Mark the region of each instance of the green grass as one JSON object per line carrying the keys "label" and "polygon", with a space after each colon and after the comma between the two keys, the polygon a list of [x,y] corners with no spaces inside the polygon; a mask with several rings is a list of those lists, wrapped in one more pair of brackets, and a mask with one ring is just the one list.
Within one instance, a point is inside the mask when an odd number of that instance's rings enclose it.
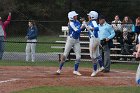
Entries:
{"label": "green grass", "polygon": [[[26,43],[5,43],[5,51],[8,52],[25,52]],[[61,49],[52,49],[51,46],[57,46],[55,45],[60,46],[63,44],[52,44],[48,43],[50,44],[37,44],[36,51],[36,52],[40,53],[53,52],[53,51],[57,52],[61,52],[63,50]],[[38,42],[54,42],[58,40],[62,40],[65,38],[60,38],[57,36],[41,36],[37,38]],[[12,38],[7,38],[8,41],[25,42],[26,42],[25,38],[23,37],[10,37]]]}
{"label": "green grass", "polygon": [[[6,60],[8,61],[4,60],[1,60],[0,62],[0,66],[44,66],[53,67],[57,67],[59,65],[58,61],[51,61],[37,62],[32,62],[18,61],[10,61]],[[113,63],[115,64],[111,64],[111,69],[119,69],[132,70],[136,70],[138,65],[139,64],[135,64],[121,63]],[[83,67],[92,68],[92,63],[90,62],[81,62],[80,65],[80,67]],[[71,62],[66,62],[64,66],[67,67],[73,67],[74,63],[74,61],[69,61]]]}
{"label": "green grass", "polygon": [[45,86],[43,87],[39,87],[25,90],[17,92],[12,92],[15,93],[140,93],[140,91],[139,87],[65,87],[67,86],[63,87],[65,86],[59,87],[51,87]]}

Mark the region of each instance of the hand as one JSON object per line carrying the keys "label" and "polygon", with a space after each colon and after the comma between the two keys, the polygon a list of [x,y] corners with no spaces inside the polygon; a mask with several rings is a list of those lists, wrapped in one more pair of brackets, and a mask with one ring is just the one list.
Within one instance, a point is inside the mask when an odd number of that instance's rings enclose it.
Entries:
{"label": "hand", "polygon": [[11,12],[9,12],[9,16],[11,16]]}
{"label": "hand", "polygon": [[1,21],[1,16],[0,19]]}
{"label": "hand", "polygon": [[90,27],[88,26],[85,28],[89,31],[90,31]]}

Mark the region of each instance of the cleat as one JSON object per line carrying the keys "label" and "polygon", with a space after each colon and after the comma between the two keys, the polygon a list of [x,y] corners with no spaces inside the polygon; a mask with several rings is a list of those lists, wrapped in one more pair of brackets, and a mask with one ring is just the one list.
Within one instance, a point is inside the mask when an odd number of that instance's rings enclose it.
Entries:
{"label": "cleat", "polygon": [[93,71],[92,75],[91,73],[91,77],[97,76],[95,75],[99,72],[97,71]]}
{"label": "cleat", "polygon": [[62,70],[57,70],[56,73],[58,75],[60,75],[61,71]]}
{"label": "cleat", "polygon": [[76,75],[81,76],[82,74],[81,73],[77,71],[73,71],[73,74]]}
{"label": "cleat", "polygon": [[98,69],[98,72],[102,72],[104,69],[103,65],[102,67]]}

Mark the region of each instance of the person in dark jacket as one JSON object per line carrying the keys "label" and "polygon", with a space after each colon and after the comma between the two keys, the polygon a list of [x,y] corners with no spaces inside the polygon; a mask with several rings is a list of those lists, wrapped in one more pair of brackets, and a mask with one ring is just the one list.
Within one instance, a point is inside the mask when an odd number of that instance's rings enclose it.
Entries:
{"label": "person in dark jacket", "polygon": [[[28,26],[27,34],[25,38],[27,39],[26,50],[25,49],[26,53],[26,61],[29,61],[30,59],[30,55],[31,57],[31,61],[34,62],[35,60],[35,51],[37,39],[37,34],[38,30],[36,26],[34,21],[30,21],[28,22],[29,28]],[[30,51],[31,51],[31,52],[30,53]]]}

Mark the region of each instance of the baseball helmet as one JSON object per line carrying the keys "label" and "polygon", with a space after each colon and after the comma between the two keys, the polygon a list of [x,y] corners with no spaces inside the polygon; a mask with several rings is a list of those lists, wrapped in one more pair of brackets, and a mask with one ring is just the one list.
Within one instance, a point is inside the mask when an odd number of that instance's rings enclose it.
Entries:
{"label": "baseball helmet", "polygon": [[68,19],[70,20],[74,20],[73,17],[79,15],[74,11],[72,11],[68,13]]}
{"label": "baseball helmet", "polygon": [[88,15],[93,19],[97,19],[98,17],[98,13],[95,11],[91,11],[86,15]]}

